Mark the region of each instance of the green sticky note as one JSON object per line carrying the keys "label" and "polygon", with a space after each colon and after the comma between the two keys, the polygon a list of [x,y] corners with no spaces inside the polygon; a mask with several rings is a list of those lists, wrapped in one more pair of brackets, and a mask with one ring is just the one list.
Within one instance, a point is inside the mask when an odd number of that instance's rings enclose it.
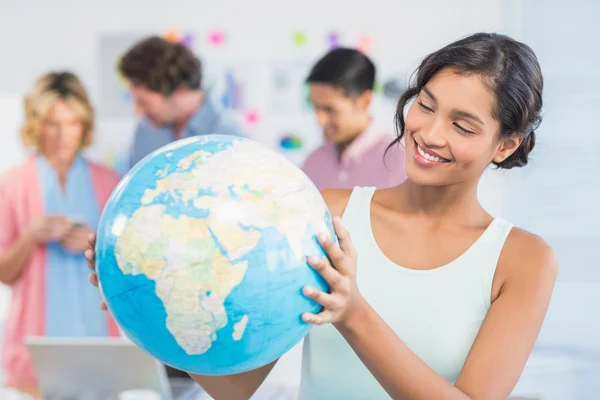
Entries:
{"label": "green sticky note", "polygon": [[292,37],[293,42],[296,46],[300,46],[304,44],[307,40],[307,39],[306,35],[302,32],[295,32]]}
{"label": "green sticky note", "polygon": [[381,83],[377,82],[374,83],[373,92],[374,92],[378,94],[383,92],[383,85]]}

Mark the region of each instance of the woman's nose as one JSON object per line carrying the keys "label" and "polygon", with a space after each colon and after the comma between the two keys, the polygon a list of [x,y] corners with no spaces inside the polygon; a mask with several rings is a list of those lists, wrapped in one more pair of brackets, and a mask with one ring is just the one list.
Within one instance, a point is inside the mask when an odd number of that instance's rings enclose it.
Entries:
{"label": "woman's nose", "polygon": [[428,127],[421,132],[421,136],[424,142],[423,144],[428,147],[432,148],[444,146],[446,142],[445,137],[445,124],[438,118]]}

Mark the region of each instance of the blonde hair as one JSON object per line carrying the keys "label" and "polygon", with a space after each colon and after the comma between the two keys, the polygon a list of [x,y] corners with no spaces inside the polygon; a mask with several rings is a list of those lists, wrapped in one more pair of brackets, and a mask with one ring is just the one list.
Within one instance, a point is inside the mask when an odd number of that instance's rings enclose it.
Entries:
{"label": "blonde hair", "polygon": [[94,110],[91,104],[85,87],[77,76],[69,72],[51,72],[43,75],[36,80],[30,93],[24,99],[24,122],[21,128],[21,136],[23,144],[27,147],[33,147],[39,150],[40,144],[40,134],[44,120],[53,106],[60,100],[64,101],[78,116],[83,125],[83,137],[80,149],[87,147],[93,143],[94,117]]}

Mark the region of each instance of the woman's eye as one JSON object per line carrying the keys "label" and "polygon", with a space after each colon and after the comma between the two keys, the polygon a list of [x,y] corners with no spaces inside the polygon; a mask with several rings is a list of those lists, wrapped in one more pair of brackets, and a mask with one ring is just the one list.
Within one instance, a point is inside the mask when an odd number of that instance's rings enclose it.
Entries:
{"label": "woman's eye", "polygon": [[423,103],[420,101],[419,100],[418,104],[422,109],[429,112],[433,112],[433,109],[427,106]]}
{"label": "woman's eye", "polygon": [[460,124],[454,123],[455,127],[457,127],[459,131],[465,134],[471,135],[475,133],[471,131],[466,129],[459,125]]}

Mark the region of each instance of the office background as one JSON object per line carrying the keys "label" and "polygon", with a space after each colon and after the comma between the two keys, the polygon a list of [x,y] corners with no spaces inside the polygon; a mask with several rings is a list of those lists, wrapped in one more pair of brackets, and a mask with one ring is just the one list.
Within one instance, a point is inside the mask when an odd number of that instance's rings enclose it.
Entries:
{"label": "office background", "polygon": [[[450,41],[477,30],[505,32],[529,44],[539,56],[545,79],[545,119],[538,133],[539,141],[532,155],[531,165],[520,171],[488,171],[479,189],[484,203],[490,211],[546,238],[559,254],[560,272],[552,302],[537,347],[563,349],[568,354],[600,352],[600,262],[597,254],[600,243],[600,209],[598,205],[600,165],[597,117],[600,106],[600,48],[599,35],[600,4],[591,1],[525,0],[384,1],[374,0],[362,4],[339,0],[307,0],[300,2],[265,0],[177,1],[143,0],[87,2],[26,0],[0,2],[0,44],[2,64],[0,76],[0,172],[25,157],[17,132],[22,116],[22,97],[37,75],[51,69],[70,69],[79,74],[88,87],[98,112],[97,143],[89,152],[91,157],[121,171],[135,121],[124,87],[114,72],[119,53],[140,37],[153,33],[184,41],[198,53],[205,65],[205,88],[244,123],[252,137],[285,154],[297,164],[320,142],[320,134],[306,101],[302,82],[311,64],[333,44],[359,47],[373,57],[378,69],[374,115],[392,130],[394,98],[422,56]],[[294,349],[270,378],[293,386],[299,378],[299,349]],[[0,320],[5,318],[10,293],[1,287]]]}

